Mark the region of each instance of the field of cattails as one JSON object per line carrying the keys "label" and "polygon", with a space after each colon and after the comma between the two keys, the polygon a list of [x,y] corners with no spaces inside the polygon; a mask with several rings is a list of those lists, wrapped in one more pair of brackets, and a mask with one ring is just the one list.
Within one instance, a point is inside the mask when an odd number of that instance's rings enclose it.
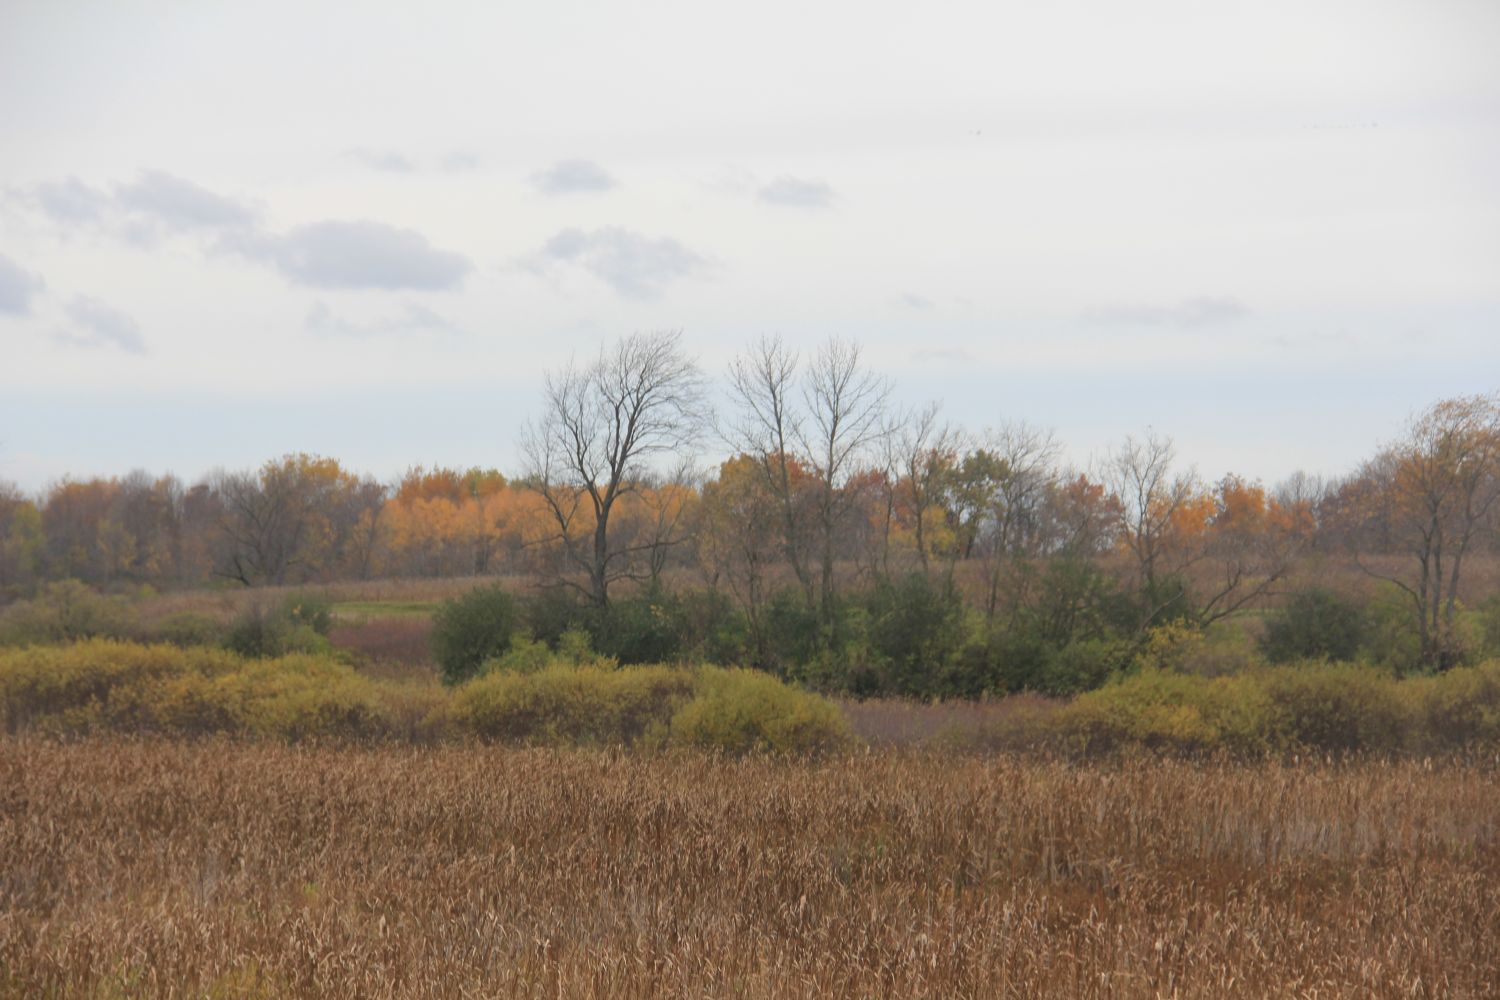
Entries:
{"label": "field of cattails", "polygon": [[100,737],[58,741],[23,735],[0,739],[0,997],[1386,997],[1500,996],[1500,764],[1494,758],[1203,763],[1142,758],[1090,763],[878,749],[807,759],[448,745],[363,747],[251,741]]}

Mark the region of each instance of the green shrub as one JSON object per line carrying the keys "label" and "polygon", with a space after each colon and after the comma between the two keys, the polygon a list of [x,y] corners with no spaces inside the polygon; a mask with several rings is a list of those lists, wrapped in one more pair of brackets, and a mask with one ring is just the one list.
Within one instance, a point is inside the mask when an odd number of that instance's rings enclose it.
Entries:
{"label": "green shrub", "polygon": [[324,596],[310,593],[288,595],[283,601],[280,608],[281,616],[295,627],[307,627],[318,635],[327,636],[333,624],[333,603]]}
{"label": "green shrub", "polygon": [[68,642],[97,637],[128,638],[133,631],[126,602],[121,598],[102,595],[77,580],[63,580],[46,584],[34,599],[8,608],[0,619],[0,643],[13,645],[35,643]]}
{"label": "green shrub", "polygon": [[816,610],[810,605],[801,591],[788,587],[773,594],[762,611],[762,628],[765,662],[755,664],[784,677],[789,677],[803,670],[804,666],[813,663],[826,646]]}
{"label": "green shrub", "polygon": [[544,642],[533,639],[524,632],[512,637],[509,648],[499,656],[484,661],[478,673],[482,676],[494,673],[534,673],[555,662],[555,654]]}
{"label": "green shrub", "polygon": [[1274,663],[1285,663],[1300,660],[1316,660],[1351,661],[1355,659],[1364,641],[1364,618],[1360,609],[1331,591],[1321,588],[1309,588],[1292,593],[1283,607],[1269,616],[1261,643],[1263,654]]}
{"label": "green shrub", "polygon": [[326,638],[296,614],[293,605],[284,604],[269,608],[256,601],[245,607],[230,625],[225,634],[224,643],[225,648],[242,656],[254,658],[280,657],[293,653],[328,654],[333,650]]}
{"label": "green shrub", "polygon": [[1490,597],[1477,607],[1474,612],[1479,636],[1479,647],[1485,657],[1500,657],[1500,595]]}
{"label": "green shrub", "polygon": [[894,582],[881,583],[871,594],[868,605],[869,620],[868,635],[871,648],[885,668],[887,693],[928,697],[941,693],[937,679],[942,667],[952,659],[963,642],[963,604],[952,585],[936,583],[923,573],[912,573]]}
{"label": "green shrub", "polygon": [[638,596],[616,599],[597,618],[593,644],[595,648],[625,664],[665,663],[677,660],[681,649],[681,629],[678,617],[678,602],[672,596],[656,591]]}
{"label": "green shrub", "polygon": [[683,656],[693,662],[723,664],[743,664],[753,662],[756,652],[747,616],[736,608],[727,595],[720,591],[709,590],[683,592],[676,599]]}
{"label": "green shrub", "polygon": [[612,669],[619,665],[616,659],[596,653],[592,647],[589,634],[581,629],[573,628],[564,632],[558,637],[554,652],[555,659],[559,662],[574,666],[583,666]]}
{"label": "green shrub", "polygon": [[992,631],[983,647],[985,658],[982,674],[976,670],[969,684],[954,693],[969,697],[988,692],[997,693],[1042,692],[1048,687],[1046,673],[1052,649],[1039,633],[1024,628],[999,628]]}
{"label": "green shrub", "polygon": [[755,750],[792,753],[804,753],[831,749],[850,740],[848,724],[835,705],[825,699],[790,687],[767,674],[753,670],[702,667],[696,695],[673,714],[670,724],[670,740],[675,744],[740,753]]}
{"label": "green shrub", "polygon": [[192,612],[179,612],[139,630],[138,635],[142,641],[166,643],[179,646],[213,646],[222,644],[226,637],[226,628],[212,617]]}
{"label": "green shrub", "polygon": [[477,588],[462,596],[443,602],[434,613],[430,643],[434,659],[440,667],[445,681],[451,684],[459,683],[475,675],[485,661],[502,655],[510,646],[520,624],[520,609],[514,597],[499,586],[495,585]]}
{"label": "green shrub", "polygon": [[1052,652],[1047,658],[1040,675],[1036,692],[1050,696],[1071,696],[1098,688],[1104,684],[1112,674],[1123,668],[1128,660],[1130,644],[1124,641],[1096,639],[1075,641]]}
{"label": "green shrub", "polygon": [[1415,611],[1409,598],[1402,592],[1391,586],[1386,586],[1366,608],[1362,627],[1364,641],[1360,653],[1361,659],[1401,674],[1415,670],[1421,662],[1421,647]]}
{"label": "green shrub", "polygon": [[524,600],[522,610],[526,629],[532,637],[553,647],[565,632],[581,630],[587,632],[593,627],[592,610],[580,601],[572,591],[564,587],[549,587]]}

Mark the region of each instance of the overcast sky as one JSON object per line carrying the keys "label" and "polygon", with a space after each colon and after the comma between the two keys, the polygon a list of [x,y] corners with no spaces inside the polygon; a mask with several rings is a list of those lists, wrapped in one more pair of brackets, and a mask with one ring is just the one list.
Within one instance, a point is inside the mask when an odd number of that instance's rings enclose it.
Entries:
{"label": "overcast sky", "polygon": [[33,490],[60,476],[242,468],[295,449],[325,454],[385,478],[416,462],[515,467],[517,424],[536,408],[542,371],[630,330],[676,328],[712,375],[755,335],[775,332],[807,348],[831,334],[858,339],[908,403],[941,398],[949,417],[972,428],[1019,419],[1054,428],[1080,465],[1127,434],[1154,427],[1208,478],[1232,470],[1273,482],[1295,469],[1342,473],[1398,432],[1409,412],[1443,396],[1500,388],[1500,4],[1492,0],[1358,0],[747,3],[165,3],[0,0],[0,475]]}

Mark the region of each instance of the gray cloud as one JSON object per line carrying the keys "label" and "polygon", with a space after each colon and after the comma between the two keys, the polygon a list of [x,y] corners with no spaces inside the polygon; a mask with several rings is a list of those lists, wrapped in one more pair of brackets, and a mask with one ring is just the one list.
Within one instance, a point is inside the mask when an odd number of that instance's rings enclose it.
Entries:
{"label": "gray cloud", "polygon": [[[23,196],[55,221],[66,223],[100,223],[117,237],[137,246],[154,246],[165,232],[195,233],[210,238],[210,249],[231,253],[270,266],[295,283],[314,287],[348,289],[366,288],[439,290],[456,287],[473,267],[467,256],[433,247],[421,233],[370,221],[325,221],[298,227],[282,235],[262,230],[249,206],[162,171],[146,171],[130,184],[116,185],[112,197],[72,178],[33,186]],[[12,279],[10,298],[19,300],[19,282]]]}
{"label": "gray cloud", "polygon": [[305,325],[308,330],[317,334],[361,338],[385,335],[396,335],[430,331],[452,333],[458,328],[449,320],[421,303],[405,303],[397,316],[368,323],[357,323],[337,316],[324,301],[318,300],[310,308]]}
{"label": "gray cloud", "polygon": [[607,227],[587,232],[576,228],[561,230],[545,244],[535,259],[534,264],[564,263],[581,267],[625,297],[643,299],[657,297],[671,281],[690,276],[706,268],[708,261],[673,239],[648,237],[632,231],[616,227]]}
{"label": "gray cloud", "polygon": [[29,194],[31,200],[53,221],[64,224],[98,223],[112,207],[111,199],[106,193],[81,182],[76,177],[70,176],[60,181],[39,183],[30,189]]}
{"label": "gray cloud", "polygon": [[25,270],[6,255],[0,254],[0,314],[8,314],[21,316],[30,315],[32,296],[43,289],[44,283],[41,278]]}
{"label": "gray cloud", "polygon": [[416,171],[416,164],[408,157],[398,152],[390,150],[374,150],[363,148],[358,148],[347,151],[346,156],[378,171],[396,173],[412,173]]}
{"label": "gray cloud", "polygon": [[835,199],[833,189],[823,181],[802,179],[783,175],[760,188],[757,196],[760,201],[780,206],[818,209],[830,207]]}
{"label": "gray cloud", "polygon": [[368,221],[326,221],[297,227],[284,235],[253,234],[225,241],[223,247],[272,266],[295,284],[332,289],[443,290],[457,287],[472,268],[471,260],[461,254],[434,248],[420,232]]}
{"label": "gray cloud", "polygon": [[560,161],[532,176],[532,183],[542,193],[552,195],[606,191],[616,186],[616,180],[598,164],[588,160],[575,159]]}
{"label": "gray cloud", "polygon": [[132,354],[144,354],[146,349],[139,327],[130,316],[93,297],[79,296],[71,300],[66,309],[66,314],[75,326],[75,330],[60,332],[53,336],[57,341],[74,346],[93,348],[113,346]]}
{"label": "gray cloud", "polygon": [[1083,315],[1086,320],[1097,325],[1162,327],[1184,329],[1195,329],[1235,322],[1250,315],[1250,310],[1236,299],[1225,297],[1194,297],[1169,306],[1144,305],[1114,306],[1090,310]]}
{"label": "gray cloud", "polygon": [[935,304],[930,298],[914,293],[907,292],[897,297],[896,304],[914,310],[925,311],[933,309]]}
{"label": "gray cloud", "polygon": [[176,230],[221,230],[247,228],[255,223],[255,215],[248,207],[232,199],[214,193],[194,183],[159,170],[145,171],[136,181],[115,188],[115,200],[123,208]]}

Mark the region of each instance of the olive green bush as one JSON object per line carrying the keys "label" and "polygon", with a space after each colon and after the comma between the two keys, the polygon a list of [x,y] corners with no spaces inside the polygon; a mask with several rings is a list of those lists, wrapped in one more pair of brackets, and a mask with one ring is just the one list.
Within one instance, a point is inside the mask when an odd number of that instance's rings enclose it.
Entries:
{"label": "olive green bush", "polygon": [[486,661],[505,654],[520,628],[522,610],[515,597],[499,586],[493,585],[477,588],[459,597],[443,602],[434,614],[430,641],[433,657],[441,669],[444,680],[451,684],[460,683],[476,675]]}

